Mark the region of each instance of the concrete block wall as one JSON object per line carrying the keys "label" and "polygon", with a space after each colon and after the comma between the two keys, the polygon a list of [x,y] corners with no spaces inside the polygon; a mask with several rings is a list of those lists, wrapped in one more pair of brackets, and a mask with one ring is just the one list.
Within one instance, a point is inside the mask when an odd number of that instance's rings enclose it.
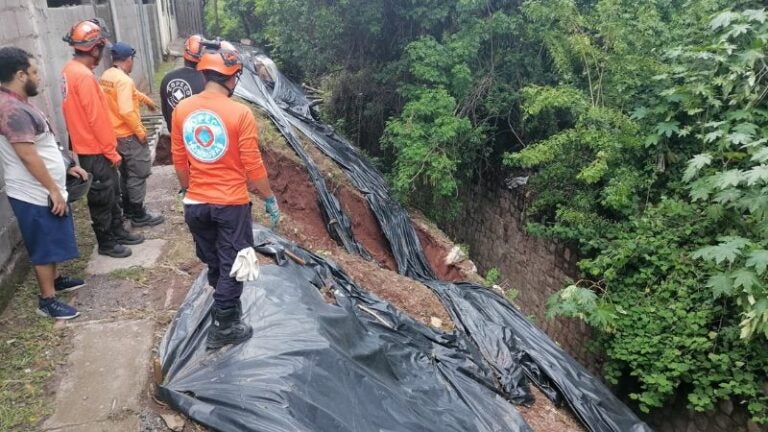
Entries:
{"label": "concrete block wall", "polygon": [[146,45],[141,35],[146,35],[147,39],[151,37],[150,19],[147,12],[147,7],[156,8],[154,4],[144,6],[131,0],[115,0],[116,14],[118,18],[118,23],[113,42],[120,41],[127,42],[137,50],[133,71],[131,75],[139,89],[143,91],[149,91],[149,86],[154,73],[154,56],[151,43]]}
{"label": "concrete block wall", "polygon": [[[759,425],[750,420],[745,406],[726,400],[721,400],[711,412],[693,412],[688,410],[685,398],[680,397],[663,408],[662,408],[644,416],[644,420],[658,432],[768,432],[768,425]],[[768,390],[768,382],[764,385]]]}
{"label": "concrete block wall", "polygon": [[[597,377],[601,377],[599,360],[584,348],[591,337],[591,329],[579,320],[563,319],[545,320],[546,302],[550,295],[562,288],[568,279],[574,280],[577,276],[576,263],[578,259],[575,253],[557,242],[528,235],[524,232],[525,193],[523,189],[513,190],[490,190],[486,187],[475,186],[462,195],[473,197],[457,220],[441,227],[458,242],[469,245],[470,257],[483,275],[491,268],[499,268],[503,280],[520,292],[515,302],[524,313],[530,316],[554,340],[592,372]],[[680,397],[667,406],[644,416],[644,420],[659,432],[768,432],[768,426],[759,426],[749,420],[745,407],[730,401],[721,401],[713,411],[704,413],[688,411],[684,398]],[[768,382],[763,387],[768,393]]]}
{"label": "concrete block wall", "polygon": [[[60,84],[60,73],[65,64],[72,58],[73,50],[62,39],[67,33],[75,22],[94,17],[96,13],[91,5],[53,8],[48,8],[44,6],[38,6],[35,15],[37,19],[39,36],[42,62],[44,69],[43,81],[49,94],[48,99],[50,104],[46,112],[56,131],[57,138],[60,142],[68,144],[68,134],[61,109],[62,101],[62,94]],[[95,73],[100,74],[104,68],[103,64],[96,69]],[[39,96],[35,100],[40,100]]]}
{"label": "concrete block wall", "polygon": [[[16,46],[26,50],[35,56],[40,64],[43,80],[39,95],[30,101],[36,105],[48,116],[58,140],[64,144],[68,144],[68,135],[61,110],[60,72],[65,63],[72,57],[72,49],[61,40],[75,22],[97,16],[114,16],[121,36],[139,50],[135,69],[132,75],[142,91],[147,91],[155,71],[155,62],[160,56],[153,51],[160,49],[154,40],[144,43],[141,36],[146,35],[148,39],[159,38],[158,15],[165,20],[167,29],[165,37],[175,37],[175,24],[171,16],[159,14],[156,3],[144,5],[133,0],[116,0],[95,6],[89,3],[83,5],[49,8],[44,0],[0,0],[0,46]],[[14,285],[25,268],[24,250],[16,222],[7,200],[2,170],[0,165],[0,312],[4,306]],[[94,71],[98,77],[111,62],[108,53],[104,58],[101,66]],[[117,8],[114,15],[108,9],[111,2]],[[143,13],[144,27],[139,19],[139,13]],[[148,56],[140,55],[149,49]]]}
{"label": "concrete block wall", "polygon": [[[0,312],[4,308],[13,292],[13,288],[28,267],[25,263],[23,246],[15,218],[7,198],[2,166],[0,163]],[[36,33],[34,25],[30,25],[29,15],[33,12],[27,0],[2,0],[0,4],[0,22],[3,26],[0,30],[0,46],[17,46],[41,58],[42,53],[39,47],[39,37]],[[41,109],[50,109],[50,104],[45,101],[49,95],[50,91],[44,88],[37,102]]]}
{"label": "concrete block wall", "polygon": [[157,6],[156,11],[158,26],[158,32],[160,36],[158,42],[161,50],[158,54],[162,56],[167,55],[169,46],[178,36],[178,29],[175,17],[175,10],[173,0],[157,0]]}

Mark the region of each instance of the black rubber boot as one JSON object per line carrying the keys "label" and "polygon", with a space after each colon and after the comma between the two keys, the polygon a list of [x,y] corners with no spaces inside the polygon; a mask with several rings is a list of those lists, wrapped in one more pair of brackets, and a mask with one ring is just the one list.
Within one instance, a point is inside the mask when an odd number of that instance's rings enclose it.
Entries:
{"label": "black rubber boot", "polygon": [[241,321],[241,311],[240,307],[235,307],[224,309],[213,306],[212,311],[212,316],[213,322],[207,333],[206,345],[207,349],[211,350],[218,349],[228,344],[239,344],[251,338],[253,332],[252,327],[246,324]]}
{"label": "black rubber boot", "polygon": [[147,212],[143,205],[144,204],[130,204],[130,219],[133,227],[155,226],[164,222],[165,218],[161,215],[155,215]]}
{"label": "black rubber boot", "polygon": [[135,245],[143,243],[145,239],[144,235],[132,233],[126,230],[121,223],[117,226],[113,227],[112,232],[117,242],[122,245]]}
{"label": "black rubber boot", "polygon": [[123,217],[124,219],[129,220],[132,218],[133,214],[133,208],[130,203],[125,196],[124,194],[122,198],[122,203]]}
{"label": "black rubber boot", "polygon": [[98,245],[98,254],[118,258],[124,258],[129,256],[133,253],[130,249],[119,243],[117,241],[112,233],[108,231],[96,232],[96,234]]}

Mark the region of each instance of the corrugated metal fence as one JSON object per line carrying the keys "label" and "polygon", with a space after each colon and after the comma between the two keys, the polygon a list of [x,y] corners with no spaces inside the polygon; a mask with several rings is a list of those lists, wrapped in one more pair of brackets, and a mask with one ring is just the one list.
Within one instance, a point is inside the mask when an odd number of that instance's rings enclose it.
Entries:
{"label": "corrugated metal fence", "polygon": [[178,35],[184,37],[198,33],[204,33],[203,16],[203,5],[201,0],[175,0],[175,12],[178,29]]}

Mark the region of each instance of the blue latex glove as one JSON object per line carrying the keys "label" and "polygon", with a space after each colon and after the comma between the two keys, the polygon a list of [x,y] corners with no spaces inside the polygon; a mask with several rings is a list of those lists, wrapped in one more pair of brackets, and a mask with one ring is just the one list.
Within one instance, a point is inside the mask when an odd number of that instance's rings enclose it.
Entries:
{"label": "blue latex glove", "polygon": [[272,195],[265,200],[265,209],[266,213],[270,216],[273,230],[276,227],[280,219],[280,212],[277,201],[274,195]]}

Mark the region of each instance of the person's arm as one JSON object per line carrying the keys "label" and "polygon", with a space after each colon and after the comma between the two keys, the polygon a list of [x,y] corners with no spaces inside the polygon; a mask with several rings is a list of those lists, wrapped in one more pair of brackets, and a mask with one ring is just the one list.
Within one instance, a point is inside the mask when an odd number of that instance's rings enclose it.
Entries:
{"label": "person's arm", "polygon": [[182,120],[176,115],[178,111],[174,111],[172,115],[172,121],[171,146],[172,160],[181,188],[185,190],[189,188],[189,164],[182,134]]}
{"label": "person's arm", "polygon": [[82,179],[83,180],[87,180],[89,176],[89,174],[83,169],[79,166],[78,165],[74,165],[70,167],[69,167],[67,171],[67,174],[74,177],[78,177]]}
{"label": "person's arm", "polygon": [[50,211],[59,216],[65,215],[68,209],[67,204],[59,188],[51,176],[44,162],[38,153],[34,143],[37,132],[34,121],[30,114],[21,109],[13,109],[0,116],[0,133],[6,138],[25,167],[35,179],[47,189],[53,205]]}
{"label": "person's arm", "polygon": [[161,111],[167,127],[168,131],[172,133],[172,120],[171,116],[173,111],[168,100],[168,96],[166,90],[166,85],[164,81],[161,85]]}
{"label": "person's arm", "polygon": [[142,142],[146,142],[146,130],[141,122],[141,118],[139,112],[135,108],[133,100],[135,87],[129,78],[117,80],[115,89],[117,97],[117,102],[119,114],[122,119],[128,126],[136,137]]}
{"label": "person's arm", "polygon": [[277,200],[271,189],[266,169],[259,149],[257,128],[255,119],[251,111],[246,109],[242,114],[239,122],[240,126],[239,135],[239,145],[241,161],[246,171],[246,179],[247,187],[250,192],[261,196],[264,200],[266,213],[270,216],[271,224],[273,229],[277,227],[280,220],[281,216]]}
{"label": "person's arm", "polygon": [[34,142],[13,142],[12,145],[14,150],[30,174],[47,189],[53,205],[51,209],[52,213],[58,216],[63,216],[68,212],[67,204],[59,188],[51,176],[42,159],[37,152]]}
{"label": "person's arm", "polygon": [[104,156],[106,157],[115,165],[119,164],[121,160],[121,156],[117,153],[117,147],[116,138],[110,122],[105,104],[103,100],[104,96],[95,77],[88,77],[84,79],[80,79],[78,85],[70,87],[78,92],[79,100],[81,101],[86,120],[97,140]]}
{"label": "person's arm", "polygon": [[140,103],[146,106],[149,110],[153,112],[159,108],[157,106],[151,98],[142,92],[137,89],[134,89],[135,93],[135,97],[139,100]]}
{"label": "person's arm", "polygon": [[267,177],[255,180],[247,179],[247,187],[250,192],[256,195],[260,195],[262,198],[266,198],[273,197],[274,195],[270,187],[269,181]]}

